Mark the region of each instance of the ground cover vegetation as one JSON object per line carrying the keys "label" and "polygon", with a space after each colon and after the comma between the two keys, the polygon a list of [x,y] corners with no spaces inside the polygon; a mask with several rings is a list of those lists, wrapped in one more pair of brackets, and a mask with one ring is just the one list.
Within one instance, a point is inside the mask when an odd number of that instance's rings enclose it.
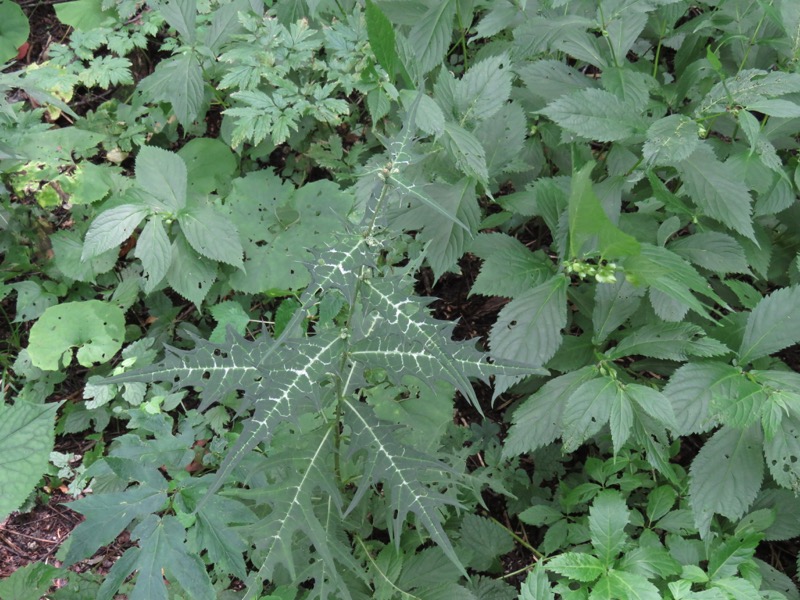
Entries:
{"label": "ground cover vegetation", "polygon": [[[63,505],[84,518],[48,562],[31,563],[0,582],[2,599],[254,599],[797,600],[795,539],[800,530],[800,376],[794,347],[800,340],[800,164],[800,3],[787,0],[80,0],[48,5],[0,0],[0,221],[3,402],[0,406],[0,519],[45,501],[56,486],[75,499]],[[32,53],[30,26],[43,5],[65,32]],[[123,534],[130,540],[104,573],[74,568]],[[467,326],[457,308],[477,302],[487,314]],[[80,440],[80,452],[54,452],[55,440]]]}

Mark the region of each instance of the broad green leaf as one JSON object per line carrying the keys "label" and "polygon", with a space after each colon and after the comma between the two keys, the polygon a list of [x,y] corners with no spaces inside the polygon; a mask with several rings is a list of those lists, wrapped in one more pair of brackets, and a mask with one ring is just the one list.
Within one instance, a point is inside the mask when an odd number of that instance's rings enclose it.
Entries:
{"label": "broad green leaf", "polygon": [[237,161],[236,157],[228,146],[218,139],[210,138],[193,138],[178,151],[178,155],[182,158],[187,168],[188,189],[191,193],[203,196],[209,194],[215,190],[226,190],[237,170]]}
{"label": "broad green leaf", "polygon": [[185,52],[179,55],[160,61],[152,74],[140,82],[139,88],[156,102],[167,102],[171,104],[179,122],[186,127],[190,126],[199,115],[204,102],[204,82],[202,68],[194,52]]}
{"label": "broad green leaf", "polygon": [[239,233],[236,228],[227,217],[211,207],[199,205],[187,208],[178,213],[178,219],[181,229],[192,248],[204,257],[231,265],[242,269],[243,263],[243,250],[239,238]]}
{"label": "broad green leaf", "polygon": [[[651,532],[645,531],[639,539],[639,545],[626,551],[617,564],[618,570],[639,575],[648,579],[663,578],[669,578],[681,572],[681,564],[671,555],[669,551],[646,534]],[[654,545],[644,545],[646,538],[648,543]]]}
{"label": "broad green leaf", "polygon": [[510,59],[506,53],[486,58],[472,65],[456,85],[456,102],[461,124],[474,121],[481,122],[495,115],[509,99],[511,93],[512,75],[510,71]]}
{"label": "broad green leaf", "polygon": [[682,177],[685,191],[696,205],[709,217],[727,226],[746,237],[755,240],[755,235],[751,219],[751,197],[741,175],[732,167],[718,160],[710,146],[704,144],[697,147],[687,159],[677,162],[675,166]]}
{"label": "broad green leaf", "polygon": [[518,74],[527,87],[530,93],[549,102],[568,94],[592,87],[596,85],[594,80],[586,76],[579,70],[567,65],[560,61],[549,59],[543,59],[515,68]]}
{"label": "broad green leaf", "polygon": [[662,600],[663,596],[655,585],[642,576],[620,570],[612,569],[605,577],[598,581],[590,596],[590,600],[605,598],[621,600]]}
{"label": "broad green leaf", "polygon": [[132,204],[124,204],[105,211],[95,218],[86,234],[81,257],[81,261],[87,261],[98,256],[107,251],[118,246],[128,239],[139,224],[151,211],[145,206]]}
{"label": "broad green leaf", "polygon": [[33,404],[17,400],[13,406],[0,403],[0,463],[0,488],[4,489],[0,497],[0,522],[4,522],[11,512],[18,509],[33,490],[41,477],[47,471],[49,456],[53,449],[56,412],[61,403]]}
{"label": "broad green leaf", "polygon": [[53,585],[53,580],[57,577],[64,578],[67,574],[66,569],[52,566],[43,562],[33,562],[17,569],[9,576],[0,581],[0,597],[18,600],[38,600],[47,596],[50,589]]}
{"label": "broad green leaf", "polygon": [[649,492],[646,511],[647,517],[652,523],[666,515],[673,507],[677,498],[677,492],[671,485],[661,485]]}
{"label": "broad green leaf", "polygon": [[57,304],[58,300],[57,295],[47,290],[35,280],[30,279],[12,284],[13,288],[17,294],[14,323],[22,323],[39,318],[44,311],[51,306]]}
{"label": "broad green leaf", "polygon": [[369,43],[377,61],[393,79],[399,74],[405,74],[405,68],[397,52],[396,45],[396,39],[393,27],[389,20],[372,0],[366,0],[365,11],[365,18]]}
{"label": "broad green leaf", "polygon": [[604,573],[606,569],[605,565],[596,557],[589,554],[574,552],[565,552],[550,559],[546,564],[547,569],[569,578],[577,581],[588,582],[594,581]]}
{"label": "broad green leaf", "polygon": [[526,155],[526,118],[525,111],[519,103],[510,102],[503,105],[493,117],[482,122],[472,132],[484,148],[489,176],[496,181],[502,179],[502,174],[529,171],[531,165],[522,158]]}
{"label": "broad green leaf", "polygon": [[561,330],[566,326],[566,295],[567,279],[562,276],[556,276],[520,295],[504,307],[500,312],[497,320],[490,333],[490,348],[493,357],[511,360],[536,367],[542,366],[555,354],[562,342]]}
{"label": "broad green leaf", "polygon": [[160,217],[154,215],[149,219],[138,237],[134,254],[141,260],[145,275],[144,291],[146,295],[152,292],[165,277],[169,269],[172,259],[172,249]]}
{"label": "broad green leaf", "polygon": [[160,11],[167,23],[172,27],[177,30],[185,44],[190,45],[194,43],[196,36],[196,29],[197,3],[193,0],[168,0],[158,3]]}
{"label": "broad green leaf", "polygon": [[103,10],[103,4],[102,0],[75,0],[75,1],[60,3],[54,6],[56,15],[61,22],[78,30],[86,31],[110,25],[117,19],[115,11],[109,10]]}
{"label": "broad green leaf", "polygon": [[564,409],[562,420],[563,431],[562,438],[565,452],[570,452],[576,449],[590,437],[598,433],[609,420],[611,413],[612,406],[619,401],[617,397],[622,394],[619,383],[610,377],[597,377],[584,383],[573,392],[569,398]]}
{"label": "broad green leaf", "polygon": [[513,414],[513,422],[503,447],[503,455],[509,457],[531,452],[556,440],[561,435],[561,418],[566,402],[578,388],[594,376],[594,368],[585,367],[547,381],[537,392],[525,399]]}
{"label": "broad green leaf", "polygon": [[669,399],[662,393],[652,388],[638,384],[627,384],[624,389],[625,393],[632,401],[643,409],[645,413],[651,416],[668,429],[673,431],[677,429],[676,417]]}
{"label": "broad green leaf", "polygon": [[634,420],[634,411],[631,402],[626,394],[616,394],[613,398],[610,408],[609,419],[609,427],[612,439],[613,451],[615,455],[619,453],[624,445],[629,439]]}
{"label": "broad green leaf", "polygon": [[757,69],[743,69],[736,75],[714,85],[695,111],[698,116],[704,114],[718,112],[725,112],[726,107],[745,106],[758,102],[768,97],[775,97],[793,93],[800,92],[800,76],[796,73],[780,71],[768,71]]}
{"label": "broad green leaf", "polygon": [[547,575],[541,562],[537,562],[536,566],[529,573],[526,579],[522,584],[520,591],[519,600],[554,600],[555,596],[551,588]]}
{"label": "broad green leaf", "polygon": [[701,267],[717,273],[733,273],[750,274],[748,262],[741,244],[732,237],[723,233],[710,231],[697,233],[677,239],[669,244],[668,248],[672,251]]}
{"label": "broad green leaf", "polygon": [[712,401],[715,396],[728,390],[727,382],[738,379],[742,376],[740,370],[730,365],[717,362],[700,362],[683,365],[672,376],[662,392],[671,400],[677,421],[676,434],[684,435],[709,431],[715,424],[710,411]]}
{"label": "broad green leaf", "polygon": [[78,347],[77,356],[78,362],[83,366],[90,367],[109,361],[121,347],[125,336],[125,321],[123,311],[115,305],[96,300],[74,302],[66,302],[48,308],[31,328],[27,350],[33,364],[42,370],[55,371],[61,368],[60,360],[64,357],[64,366],[69,366],[72,359],[72,348]]}
{"label": "broad green leaf", "polygon": [[505,528],[490,519],[472,514],[467,514],[461,522],[459,546],[464,548],[462,552],[471,557],[465,560],[467,567],[480,571],[486,571],[492,568],[492,564],[500,556],[512,551],[515,547],[513,538]]}
{"label": "broad green leaf", "polygon": [[619,492],[607,490],[596,496],[589,510],[589,527],[591,535],[591,542],[599,559],[605,568],[609,568],[625,546],[628,537],[624,530],[625,526],[629,523],[630,512]]}
{"label": "broad green leaf", "polygon": [[745,364],[759,358],[779,351],[800,341],[800,319],[797,314],[797,308],[800,304],[800,286],[779,289],[761,300],[749,316],[739,352],[740,362]]}
{"label": "broad green leaf", "polygon": [[114,269],[119,257],[119,250],[115,246],[97,256],[84,261],[80,260],[84,249],[84,244],[77,231],[64,229],[51,234],[50,239],[54,255],[54,262],[59,271],[66,277],[78,281],[95,282],[96,276]]}
{"label": "broad green leaf", "polygon": [[187,167],[183,159],[177,154],[152,146],[142,146],[136,158],[135,173],[137,184],[164,205],[166,211],[174,215],[186,206],[187,192]]}
{"label": "broad green leaf", "polygon": [[699,144],[699,127],[697,122],[683,115],[675,115],[666,116],[652,124],[647,131],[647,139],[643,147],[643,156],[650,164],[659,166],[670,165],[688,158]]}
{"label": "broad green leaf", "polygon": [[693,461],[690,472],[689,499],[694,515],[696,525],[703,539],[708,536],[713,515],[717,513],[734,520],[743,516],[755,499],[761,487],[764,470],[761,433],[756,427],[741,430],[726,426],[717,431],[704,445]]}
{"label": "broad green leaf", "polygon": [[190,245],[183,234],[179,234],[175,239],[171,248],[172,255],[170,265],[166,275],[167,281],[172,288],[182,296],[196,305],[200,305],[207,294],[217,275],[217,264],[199,255]]}
{"label": "broad green leaf", "polygon": [[638,241],[615,226],[606,214],[592,187],[591,174],[595,162],[589,162],[579,171],[573,174],[568,209],[569,218],[570,258],[581,258],[586,243],[596,238],[598,251],[603,259],[616,258],[638,254],[640,246]]}
{"label": "broad green leaf", "polygon": [[472,177],[485,184],[488,179],[488,171],[484,148],[472,133],[453,123],[446,122],[444,133],[440,140],[451,155],[457,167],[467,175]]}
{"label": "broad green leaf", "polygon": [[409,42],[415,53],[417,58],[420,75],[424,75],[439,65],[444,58],[451,41],[457,6],[456,0],[444,0],[432,3],[427,11],[411,29],[408,36]]}
{"label": "broad green leaf", "polygon": [[135,519],[142,518],[161,509],[167,500],[166,492],[145,486],[139,486],[122,492],[93,494],[69,503],[70,508],[84,515],[87,518],[74,529],[65,562],[68,566],[89,557],[101,547],[109,543]]}
{"label": "broad green leaf", "polygon": [[592,320],[594,332],[592,340],[597,344],[602,342],[631,316],[636,312],[640,305],[645,291],[644,288],[631,285],[622,274],[616,274],[617,281],[613,284],[602,284],[596,286],[595,299],[592,315]]}
{"label": "broad green leaf", "polygon": [[470,291],[470,295],[477,294],[514,298],[542,283],[552,275],[552,262],[540,252],[536,253],[530,251],[522,242],[508,235],[499,233],[477,235],[469,250],[484,260],[481,270]]}
{"label": "broad green leaf", "polygon": [[[10,0],[0,0],[0,64],[4,63],[16,57],[18,49],[21,46],[27,41],[30,33],[30,29],[27,17],[20,6],[16,3]],[[59,7],[64,7],[62,3]]]}
{"label": "broad green leaf", "polygon": [[240,303],[232,300],[228,300],[215,305],[209,309],[212,315],[217,322],[217,325],[209,337],[209,341],[216,343],[223,343],[226,341],[228,328],[231,327],[234,331],[240,335],[244,335],[251,319]]}
{"label": "broad green leaf", "polygon": [[607,356],[614,360],[627,356],[640,355],[649,357],[684,362],[691,356],[709,357],[721,355],[731,352],[717,340],[703,336],[704,331],[701,327],[687,323],[654,323],[649,325],[644,325],[634,329],[613,348],[607,352]]}
{"label": "broad green leaf", "polygon": [[410,90],[400,90],[400,100],[405,110],[409,110],[418,102],[414,111],[414,124],[421,130],[428,134],[437,137],[441,136],[444,132],[445,126],[445,117],[440,106],[433,99],[426,95]]}
{"label": "broad green leaf", "polygon": [[800,420],[794,412],[788,415],[784,415],[776,432],[772,439],[764,442],[764,452],[770,472],[778,484],[797,493],[800,488]]}
{"label": "broad green leaf", "polygon": [[239,20],[238,16],[240,12],[247,12],[250,8],[248,0],[235,0],[229,4],[218,6],[213,12],[210,23],[205,34],[204,43],[215,55],[219,54],[221,47],[236,34],[241,32],[243,28]]}
{"label": "broad green leaf", "polygon": [[620,100],[613,94],[603,90],[588,88],[559,98],[549,104],[540,112],[565,129],[587,139],[605,142],[624,140],[643,133],[646,127],[645,121],[637,112],[635,107]]}

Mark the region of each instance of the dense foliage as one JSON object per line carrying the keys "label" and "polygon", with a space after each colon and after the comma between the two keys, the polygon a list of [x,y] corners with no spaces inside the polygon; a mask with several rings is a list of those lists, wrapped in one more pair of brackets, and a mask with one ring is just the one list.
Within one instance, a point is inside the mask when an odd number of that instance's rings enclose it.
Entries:
{"label": "dense foliage", "polygon": [[[83,521],[58,553],[65,566],[31,565],[0,584],[0,596],[36,600],[57,576],[70,579],[52,598],[312,599],[800,599],[788,571],[765,562],[764,543],[800,536],[800,376],[792,347],[800,341],[800,164],[800,3],[792,0],[75,0],[55,5],[55,14],[71,33],[28,66],[15,62],[30,25],[15,2],[0,0],[0,195],[1,294],[7,340],[0,356],[7,402],[0,404],[0,518],[27,504],[42,475],[66,479]],[[482,260],[469,294],[504,299],[486,339],[454,340],[454,322],[435,319],[418,282],[423,272],[443,281],[460,272],[466,254]],[[70,574],[65,568],[91,556],[127,528],[134,542],[104,577]],[[57,435],[79,435],[95,444],[79,461],[51,452]]]}

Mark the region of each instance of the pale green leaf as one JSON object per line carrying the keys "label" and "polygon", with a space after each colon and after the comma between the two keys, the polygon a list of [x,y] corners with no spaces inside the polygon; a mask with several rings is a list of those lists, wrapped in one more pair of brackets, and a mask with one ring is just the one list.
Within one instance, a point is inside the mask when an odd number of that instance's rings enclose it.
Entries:
{"label": "pale green leaf", "polygon": [[645,160],[654,165],[669,165],[687,159],[692,154],[699,143],[699,127],[696,121],[683,115],[670,115],[659,120],[652,124],[647,131],[647,139],[643,148],[643,153]]}
{"label": "pale green leaf", "polygon": [[64,356],[64,366],[69,366],[72,358],[72,348],[78,347],[77,356],[78,362],[82,365],[88,367],[109,361],[121,347],[125,336],[125,321],[123,311],[115,305],[96,300],[76,302],[66,302],[48,308],[31,328],[27,350],[33,364],[43,370],[55,371],[60,369],[62,356]]}
{"label": "pale green leaf", "polygon": [[193,138],[178,151],[178,155],[182,158],[187,168],[188,190],[194,194],[203,196],[209,194],[215,190],[225,190],[237,171],[237,161],[236,157],[228,146],[218,139],[210,138]]}
{"label": "pale green leaf", "polygon": [[204,257],[231,265],[239,268],[243,267],[243,250],[239,238],[239,233],[236,228],[226,216],[209,206],[193,206],[179,212],[178,219],[181,229],[192,248]]}
{"label": "pale green leaf", "polygon": [[225,343],[227,336],[228,328],[231,328],[240,335],[244,335],[251,319],[240,303],[232,300],[228,300],[215,305],[209,309],[212,315],[217,322],[217,325],[210,335],[209,340],[215,343]]}
{"label": "pale green leaf", "polygon": [[589,554],[574,552],[566,552],[553,557],[546,564],[547,569],[564,576],[577,581],[589,582],[594,581],[605,572],[605,567],[601,560],[594,556]]}
{"label": "pale green leaf", "polygon": [[731,236],[720,232],[709,231],[697,233],[677,239],[669,244],[668,248],[672,251],[699,266],[717,273],[737,273],[746,274],[750,273],[748,262],[741,244]]}
{"label": "pale green leaf", "polygon": [[160,217],[152,215],[139,235],[134,253],[136,257],[141,260],[145,277],[144,291],[147,295],[154,290],[167,274],[172,258],[172,250]]}
{"label": "pale green leaf", "polygon": [[104,12],[102,0],[77,0],[69,2],[61,3],[54,6],[56,15],[61,22],[78,30],[88,31],[94,29],[110,25],[117,19],[115,11],[109,10]]}
{"label": "pale green leaf", "polygon": [[475,178],[482,183],[486,183],[488,179],[488,170],[484,148],[472,133],[453,123],[447,122],[441,141],[452,157],[458,168],[467,175]]}
{"label": "pale green leaf", "polygon": [[606,490],[596,496],[589,510],[589,528],[591,536],[591,542],[595,549],[597,555],[604,567],[609,568],[622,551],[627,541],[628,537],[624,530],[629,521],[630,515],[624,499],[617,491]]}
{"label": "pale green leaf", "polygon": [[778,484],[797,493],[800,489],[800,420],[793,412],[788,415],[784,415],[776,432],[772,439],[764,442],[764,452],[770,472]]}
{"label": "pale green leaf", "polygon": [[480,257],[485,259],[480,272],[471,289],[470,295],[476,294],[514,298],[542,283],[552,275],[552,262],[540,252],[531,252],[522,242],[508,235],[499,233],[480,234],[470,247],[470,251]]}
{"label": "pale green leaf", "polygon": [[410,90],[400,90],[400,100],[404,108],[408,111],[413,107],[415,102],[418,102],[414,110],[414,125],[426,133],[438,137],[444,133],[445,125],[445,117],[440,106],[429,96]]}
{"label": "pale green leaf", "polygon": [[618,401],[617,396],[623,394],[617,381],[609,377],[597,377],[584,383],[573,392],[569,398],[564,409],[562,421],[563,431],[562,438],[565,452],[570,452],[575,450],[590,437],[598,433],[609,420],[611,413],[611,407]]}
{"label": "pale green leaf", "polygon": [[178,31],[184,43],[190,45],[194,43],[196,36],[196,29],[197,3],[193,0],[167,0],[163,2],[159,2],[159,8],[161,13],[168,24]]}
{"label": "pale green leaf", "polygon": [[149,214],[150,210],[146,206],[131,204],[124,204],[105,211],[95,218],[86,234],[81,257],[81,261],[87,261],[98,256],[107,251],[118,246],[128,239],[142,220]]}
{"label": "pale green leaf", "polygon": [[199,307],[217,276],[217,264],[199,255],[189,244],[183,234],[179,234],[172,245],[172,256],[170,266],[166,275],[168,284],[182,296]]}
{"label": "pale green leaf", "polygon": [[527,64],[516,69],[519,76],[527,87],[530,93],[549,102],[565,95],[595,86],[595,82],[580,71],[559,61],[548,59],[543,59]]}
{"label": "pale green leaf", "polygon": [[613,94],[607,91],[589,88],[562,97],[550,103],[540,112],[565,129],[585,138],[602,142],[623,140],[643,133],[646,126],[645,122],[637,113],[634,107],[620,100]]}
{"label": "pale green leaf", "polygon": [[0,465],[0,487],[4,491],[0,496],[0,522],[4,522],[7,516],[19,507],[31,493],[47,469],[49,456],[53,449],[56,412],[61,403],[33,404],[17,400],[14,405],[0,404]]}
{"label": "pale green leaf", "polygon": [[[612,598],[619,600],[662,600],[663,597],[656,586],[643,576],[619,570],[611,570],[604,578],[600,580],[590,596],[590,600],[602,597]],[[597,596],[594,590],[602,590],[603,596]]]}
{"label": "pale green leaf", "polygon": [[673,431],[677,429],[677,423],[674,411],[669,399],[662,393],[652,388],[637,384],[627,384],[624,389],[626,395],[646,413],[655,419],[661,424]]}
{"label": "pale green leaf", "polygon": [[190,126],[199,115],[204,101],[204,84],[202,68],[194,52],[189,51],[173,57],[160,61],[152,74],[140,82],[139,87],[154,100],[171,104],[179,122],[186,127]]}
{"label": "pale green leaf", "polygon": [[675,165],[683,179],[684,189],[695,204],[709,217],[727,226],[746,237],[755,240],[755,235],[751,219],[751,197],[741,175],[732,167],[718,160],[709,146],[704,144],[697,147],[688,158],[678,162]]}
{"label": "pale green leaf", "polygon": [[726,382],[741,377],[740,370],[730,365],[717,362],[702,362],[683,365],[672,376],[662,392],[671,400],[677,421],[676,433],[683,435],[708,431],[716,424],[709,413],[712,400],[716,395],[727,391]]}
{"label": "pale green leaf", "polygon": [[690,471],[689,500],[693,510],[696,526],[704,538],[709,534],[711,521],[714,514],[720,514],[730,519],[737,519],[744,515],[756,497],[760,489],[764,471],[764,460],[762,456],[762,441],[760,431],[754,427],[742,430],[724,426],[707,441],[693,461]]}
{"label": "pale green leaf", "polygon": [[536,565],[529,573],[526,579],[522,584],[520,591],[519,600],[554,600],[555,596],[552,590],[542,563],[538,561]]}
{"label": "pale green leaf", "polygon": [[[4,63],[16,57],[18,48],[27,41],[30,33],[30,28],[28,19],[20,6],[16,3],[10,0],[0,0],[0,64]],[[59,9],[65,5],[61,3],[56,9],[57,15],[59,14]]]}
{"label": "pale green leaf", "polygon": [[185,163],[179,155],[153,146],[142,146],[136,158],[135,173],[137,184],[164,205],[173,215],[185,207],[187,195],[187,168]]}
{"label": "pale green leaf", "polygon": [[[94,282],[97,275],[108,272],[114,268],[119,257],[119,249],[115,246],[97,256],[84,261],[81,260],[84,244],[77,231],[73,230],[62,229],[50,235],[50,241],[54,255],[54,261],[57,268],[65,277],[79,281]],[[16,314],[20,316],[20,311]]]}
{"label": "pale green leaf", "polygon": [[673,507],[677,498],[677,492],[671,485],[661,485],[649,492],[646,511],[647,517],[651,522],[657,521],[669,512]]}
{"label": "pale green leaf", "polygon": [[598,344],[602,342],[631,316],[636,312],[640,305],[645,291],[644,287],[636,287],[630,284],[623,275],[618,273],[616,277],[617,281],[613,284],[602,284],[596,286],[594,307],[592,313],[592,320],[594,332],[593,341]]}
{"label": "pale green leaf", "polygon": [[566,295],[567,279],[562,276],[556,276],[533,288],[514,299],[502,309],[490,334],[490,345],[492,356],[510,360],[536,367],[542,366],[555,354],[562,342],[561,330],[566,326]]}
{"label": "pale green leaf", "polygon": [[607,352],[608,357],[614,360],[627,356],[638,355],[661,359],[677,361],[685,361],[690,356],[708,357],[725,354],[731,351],[715,339],[703,336],[704,332],[701,327],[687,323],[654,323],[636,328],[623,338],[618,345]]}
{"label": "pale green leaf", "polygon": [[457,4],[456,0],[443,0],[432,3],[427,11],[412,28],[408,36],[409,42],[416,55],[420,74],[424,75],[439,65],[444,58],[452,37],[453,27]]}
{"label": "pale green leaf", "polygon": [[740,362],[745,364],[759,358],[779,351],[800,341],[800,317],[796,308],[800,305],[800,286],[779,289],[761,300],[749,316],[739,352]]}
{"label": "pale green leaf", "polygon": [[486,58],[472,65],[462,78],[457,82],[455,98],[461,124],[472,121],[483,121],[495,115],[509,99],[511,93],[512,75],[510,71],[510,59],[506,53]]}
{"label": "pale green leaf", "polygon": [[364,11],[369,43],[377,61],[392,78],[406,71],[396,49],[396,37],[391,23],[378,6],[372,0],[367,0]]}
{"label": "pale green leaf", "polygon": [[565,404],[577,389],[594,376],[594,368],[585,367],[547,381],[538,391],[523,401],[512,417],[513,422],[503,447],[504,456],[509,457],[533,451],[556,440],[561,433],[561,419]]}

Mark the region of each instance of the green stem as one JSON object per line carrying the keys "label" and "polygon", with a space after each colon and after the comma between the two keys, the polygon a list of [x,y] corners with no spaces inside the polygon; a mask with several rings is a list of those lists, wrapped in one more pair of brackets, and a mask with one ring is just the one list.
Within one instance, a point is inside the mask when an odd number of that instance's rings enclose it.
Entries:
{"label": "green stem", "polygon": [[545,558],[544,555],[523,538],[517,534],[503,523],[494,517],[490,515],[490,520],[494,522],[500,526],[508,532],[512,537],[516,541],[525,548],[533,554],[539,559]]}

